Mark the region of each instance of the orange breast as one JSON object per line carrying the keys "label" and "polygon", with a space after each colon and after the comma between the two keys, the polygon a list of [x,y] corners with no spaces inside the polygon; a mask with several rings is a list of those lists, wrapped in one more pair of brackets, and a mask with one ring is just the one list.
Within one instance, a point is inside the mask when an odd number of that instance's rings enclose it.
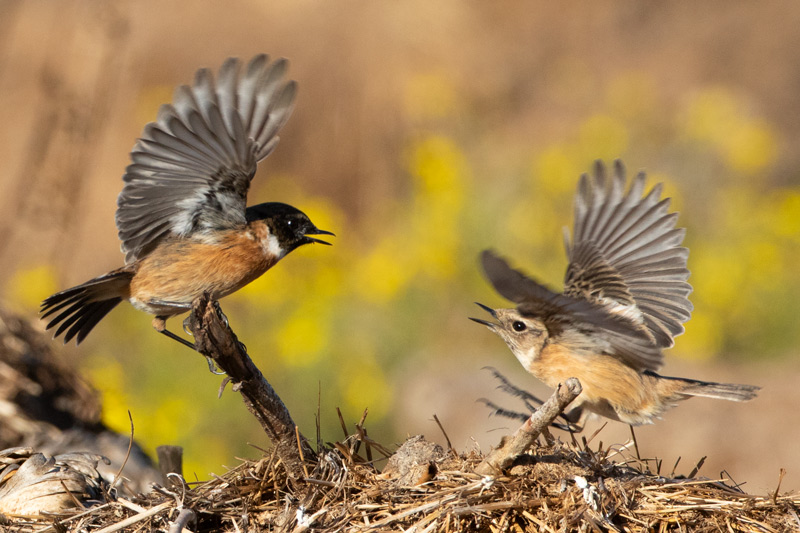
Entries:
{"label": "orange breast", "polygon": [[176,314],[185,310],[172,308],[158,302],[170,302],[189,304],[206,291],[215,299],[222,298],[256,279],[277,262],[277,258],[267,257],[260,237],[265,237],[266,227],[248,230],[228,231],[212,243],[194,239],[185,239],[166,241],[138,263],[136,274],[131,283],[131,303],[138,308],[154,314]]}
{"label": "orange breast", "polygon": [[551,344],[546,347],[534,362],[530,370],[538,378],[550,387],[555,387],[570,377],[578,378],[582,386],[582,393],[570,407],[577,407],[581,405],[604,416],[629,423],[638,424],[649,422],[651,418],[661,413],[664,409],[658,396],[657,391],[639,372],[613,357],[599,354],[573,353],[567,348],[557,344]]}

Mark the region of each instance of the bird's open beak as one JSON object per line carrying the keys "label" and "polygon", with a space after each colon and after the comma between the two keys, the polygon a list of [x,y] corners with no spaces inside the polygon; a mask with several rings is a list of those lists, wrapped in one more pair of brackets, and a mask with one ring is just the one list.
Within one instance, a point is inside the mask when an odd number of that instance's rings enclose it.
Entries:
{"label": "bird's open beak", "polygon": [[331,243],[322,240],[317,238],[309,237],[309,235],[328,235],[335,236],[335,234],[329,231],[319,229],[314,227],[306,231],[304,235],[309,243],[317,243],[327,245],[331,245]]}
{"label": "bird's open beak", "polygon": [[[473,321],[483,325],[494,331],[500,326],[500,324],[476,318],[468,317]],[[495,310],[487,306],[477,302],[474,303],[489,313],[493,318],[497,319],[497,314]]]}

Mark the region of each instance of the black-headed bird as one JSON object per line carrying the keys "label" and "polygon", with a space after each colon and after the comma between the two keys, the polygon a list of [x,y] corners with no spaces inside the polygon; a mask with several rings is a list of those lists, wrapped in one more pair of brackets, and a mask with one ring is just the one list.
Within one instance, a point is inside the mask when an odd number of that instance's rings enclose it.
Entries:
{"label": "black-headed bird", "polygon": [[75,338],[79,344],[99,321],[123,300],[128,300],[135,308],[154,315],[153,327],[166,335],[193,348],[191,343],[165,329],[166,318],[188,311],[195,299],[206,292],[215,300],[230,294],[256,279],[297,247],[311,243],[330,244],[312,236],[332,233],[318,229],[303,212],[287,204],[273,202],[246,207],[246,197],[258,163],[274,151],[279,139],[277,133],[291,115],[297,83],[284,80],[287,60],[270,61],[267,55],[257,55],[244,68],[237,58],[226,59],[215,78],[207,68],[197,71],[193,85],[182,85],[176,90],[172,104],[160,107],[156,122],[149,123],[130,154],[132,160],[123,178],[125,185],[117,200],[116,224],[126,265],[48,298],[41,305],[42,318],[51,317],[47,329],[57,327],[55,337],[63,334],[65,343]]}

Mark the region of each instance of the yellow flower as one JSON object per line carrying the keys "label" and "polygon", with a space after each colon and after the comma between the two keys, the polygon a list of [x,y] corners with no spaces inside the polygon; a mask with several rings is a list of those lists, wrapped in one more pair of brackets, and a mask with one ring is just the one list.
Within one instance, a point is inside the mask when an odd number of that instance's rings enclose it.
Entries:
{"label": "yellow flower", "polygon": [[773,212],[776,218],[775,231],[778,235],[785,237],[793,238],[796,242],[800,243],[800,189],[779,191],[777,192],[778,203],[777,207]]}
{"label": "yellow flower", "polygon": [[85,367],[93,386],[102,394],[102,414],[103,422],[111,428],[121,433],[130,434],[130,423],[128,412],[131,408],[131,398],[126,391],[125,380],[126,373],[122,364],[107,354],[99,353],[92,357]]}
{"label": "yellow flower", "polygon": [[772,130],[762,121],[741,123],[738,128],[731,132],[724,143],[726,150],[729,165],[736,170],[749,174],[755,174],[770,166],[776,158],[777,150],[777,144]]}
{"label": "yellow flower", "polygon": [[711,89],[700,93],[689,106],[685,126],[687,136],[691,139],[709,143],[715,147],[733,169],[746,174],[756,174],[772,164],[777,154],[777,143],[774,132],[765,121],[748,117],[744,109],[744,105],[725,89]]}
{"label": "yellow flower", "polygon": [[282,359],[288,366],[307,367],[318,361],[329,341],[330,333],[330,313],[306,301],[294,312],[290,315],[278,330],[276,341],[279,353]]}
{"label": "yellow flower", "polygon": [[556,201],[560,198],[569,198],[575,189],[577,180],[581,173],[589,169],[579,168],[579,162],[574,154],[570,154],[559,146],[551,146],[536,157],[533,166],[532,174],[535,180],[536,195],[559,195],[555,197],[550,197],[550,201]]}
{"label": "yellow flower", "polygon": [[53,270],[47,266],[39,266],[30,268],[17,270],[8,282],[7,296],[9,303],[22,310],[38,309],[41,301],[57,291],[58,287]]}
{"label": "yellow flower", "polygon": [[686,322],[686,333],[677,339],[675,353],[687,359],[698,359],[702,360],[711,359],[721,351],[723,340],[723,325],[717,315],[695,310],[690,321]]}
{"label": "yellow flower", "polygon": [[381,365],[377,362],[372,354],[367,353],[357,357],[351,358],[346,366],[338,375],[345,405],[349,412],[361,413],[365,408],[369,409],[372,419],[380,419],[388,413],[394,396],[393,386],[388,379]]}

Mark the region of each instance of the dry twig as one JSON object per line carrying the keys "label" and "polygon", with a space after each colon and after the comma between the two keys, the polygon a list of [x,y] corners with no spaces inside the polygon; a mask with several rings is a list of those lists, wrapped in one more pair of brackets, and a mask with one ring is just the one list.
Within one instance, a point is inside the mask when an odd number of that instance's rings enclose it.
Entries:
{"label": "dry twig", "polygon": [[303,436],[295,433],[296,426],[285,405],[254,363],[227,323],[217,304],[205,294],[194,302],[189,324],[195,339],[195,344],[197,351],[212,359],[217,366],[224,371],[233,383],[233,389],[241,394],[247,408],[258,420],[273,443],[278,455],[285,465],[290,476],[297,481],[304,477],[303,458],[312,461],[316,454]]}
{"label": "dry twig", "polygon": [[476,467],[475,472],[482,475],[495,475],[511,465],[515,458],[519,456],[531,447],[540,434],[548,427],[563,410],[571,402],[579,395],[582,389],[579,381],[575,378],[569,378],[564,384],[560,384],[550,398],[526,420],[520,428],[509,438],[496,448]]}

